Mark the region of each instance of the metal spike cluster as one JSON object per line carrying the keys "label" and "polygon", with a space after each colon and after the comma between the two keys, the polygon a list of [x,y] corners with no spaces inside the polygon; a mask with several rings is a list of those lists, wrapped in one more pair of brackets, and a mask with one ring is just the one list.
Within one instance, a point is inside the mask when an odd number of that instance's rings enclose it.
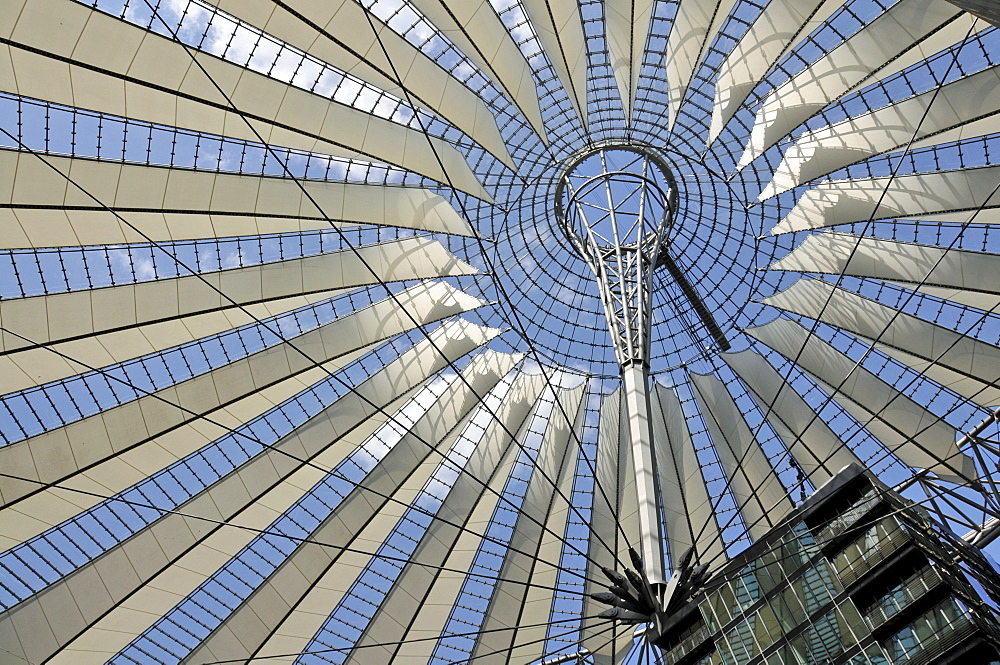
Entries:
{"label": "metal spike cluster", "polygon": [[635,549],[629,548],[629,555],[636,570],[626,568],[623,574],[603,566],[602,571],[611,583],[608,587],[609,591],[591,594],[591,598],[612,607],[597,616],[606,619],[613,619],[626,624],[654,623],[654,636],[659,637],[662,626],[667,618],[676,612],[703,587],[709,576],[707,564],[694,565],[694,550],[689,548],[681,556],[669,581],[665,584],[651,584],[646,575],[642,558]]}

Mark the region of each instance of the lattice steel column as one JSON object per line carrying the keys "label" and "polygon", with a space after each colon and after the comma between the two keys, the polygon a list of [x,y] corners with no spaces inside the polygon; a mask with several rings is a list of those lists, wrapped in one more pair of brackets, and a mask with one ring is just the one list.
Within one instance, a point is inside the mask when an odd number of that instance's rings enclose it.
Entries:
{"label": "lattice steel column", "polygon": [[598,284],[612,342],[621,371],[637,491],[643,557],[649,582],[656,584],[665,582],[655,455],[653,451],[649,397],[649,361],[654,271],[666,259],[667,237],[675,207],[676,187],[667,165],[648,149],[633,145],[606,145],[588,151],[569,162],[559,181],[557,191],[557,219],[572,244],[593,272]]}

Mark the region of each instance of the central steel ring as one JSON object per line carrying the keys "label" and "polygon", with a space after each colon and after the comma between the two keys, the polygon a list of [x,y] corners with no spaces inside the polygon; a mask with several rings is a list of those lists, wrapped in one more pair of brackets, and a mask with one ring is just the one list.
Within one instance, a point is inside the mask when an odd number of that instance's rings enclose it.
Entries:
{"label": "central steel ring", "polygon": [[[614,250],[634,251],[656,247],[660,253],[666,250],[666,238],[676,211],[677,189],[672,173],[666,163],[651,147],[640,144],[610,142],[589,147],[568,159],[558,178],[555,194],[555,213],[560,227],[572,245],[588,262],[601,259],[595,254]],[[655,262],[658,257],[650,257]]]}

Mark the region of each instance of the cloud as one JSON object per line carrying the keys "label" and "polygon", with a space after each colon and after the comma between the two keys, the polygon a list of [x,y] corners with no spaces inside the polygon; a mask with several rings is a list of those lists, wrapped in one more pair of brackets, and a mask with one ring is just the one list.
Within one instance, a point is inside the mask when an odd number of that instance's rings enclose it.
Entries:
{"label": "cloud", "polygon": [[362,88],[362,84],[358,81],[354,79],[345,77],[334,92],[333,99],[338,102],[345,104],[351,105],[357,97]]}
{"label": "cloud", "polygon": [[302,331],[298,321],[294,314],[290,313],[277,319],[277,327],[279,335],[286,340],[293,338],[299,335]]}
{"label": "cloud", "polygon": [[223,269],[227,269],[240,267],[243,265],[244,257],[243,252],[238,250],[223,254],[220,266]]}
{"label": "cloud", "polygon": [[132,249],[126,246],[114,246],[108,248],[108,254],[114,274],[124,273],[130,276],[134,275],[135,281],[148,281],[157,278],[157,272],[149,250],[141,249]]}
{"label": "cloud", "polygon": [[308,89],[312,87],[318,80],[321,74],[324,73],[324,66],[320,63],[311,59],[305,58],[302,62],[290,83],[297,87]]}
{"label": "cloud", "polygon": [[211,17],[211,12],[199,3],[194,3],[187,0],[168,0],[161,8],[165,6],[169,12],[173,12],[181,21],[176,31],[179,38],[187,43],[194,43],[202,37]]}

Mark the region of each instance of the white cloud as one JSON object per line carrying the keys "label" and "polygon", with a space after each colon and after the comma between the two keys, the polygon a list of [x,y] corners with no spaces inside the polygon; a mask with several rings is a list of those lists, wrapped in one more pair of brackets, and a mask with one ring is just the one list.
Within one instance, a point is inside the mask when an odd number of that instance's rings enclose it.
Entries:
{"label": "white cloud", "polygon": [[326,69],[319,79],[314,89],[315,93],[325,97],[332,97],[337,90],[339,85],[344,80],[344,75],[335,71],[330,69]]}
{"label": "white cloud", "polygon": [[125,246],[109,247],[109,256],[114,273],[124,273],[128,275],[134,275],[137,281],[147,281],[157,278],[157,273],[152,258],[143,250],[132,250]]}
{"label": "white cloud", "polygon": [[251,44],[252,56],[248,64],[249,69],[266,74],[271,71],[281,50],[281,45],[269,39],[261,37],[251,31],[241,27],[240,30],[245,30],[253,35],[253,43]]}
{"label": "white cloud", "polygon": [[292,85],[302,88],[309,89],[320,75],[324,68],[319,62],[309,59],[304,59],[301,65],[291,81]]}
{"label": "white cloud", "polygon": [[277,325],[278,331],[281,337],[286,340],[293,338],[299,335],[301,330],[296,318],[292,313],[279,318],[277,321]]}
{"label": "white cloud", "polygon": [[221,268],[224,269],[236,268],[242,265],[244,257],[241,251],[231,251],[222,255],[221,262]]}
{"label": "white cloud", "polygon": [[418,41],[422,43],[434,36],[435,32],[428,22],[417,16],[417,14],[408,8],[410,14],[416,22],[412,31],[412,36]]}
{"label": "white cloud", "polygon": [[224,57],[228,60],[242,64],[248,63],[257,41],[257,36],[255,33],[244,26],[236,24],[230,34],[220,33],[220,38],[226,38],[226,47],[224,51]]}
{"label": "white cloud", "polygon": [[170,10],[183,17],[181,24],[177,31],[178,36],[187,43],[196,43],[204,33],[209,21],[211,14],[206,8],[199,4],[188,2],[188,0],[169,0],[167,4]]}
{"label": "white cloud", "polygon": [[224,55],[232,39],[237,27],[237,23],[233,20],[220,14],[214,16],[203,44],[203,49],[209,53],[221,57]]}
{"label": "white cloud", "polygon": [[362,88],[361,83],[353,79],[345,78],[341,84],[337,88],[333,96],[334,100],[344,104],[352,105]]}

